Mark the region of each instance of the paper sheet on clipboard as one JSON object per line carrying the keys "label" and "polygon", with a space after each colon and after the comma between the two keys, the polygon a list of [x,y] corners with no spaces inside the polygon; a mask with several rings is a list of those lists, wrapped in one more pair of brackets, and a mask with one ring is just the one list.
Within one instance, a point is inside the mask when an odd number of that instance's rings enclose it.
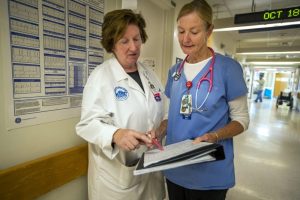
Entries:
{"label": "paper sheet on clipboard", "polygon": [[134,176],[135,175],[168,169],[198,163],[224,159],[225,157],[222,145],[213,143],[202,142],[197,144],[192,144],[192,140],[186,140],[181,142],[168,145],[164,147],[164,151],[159,151],[157,149],[145,152],[139,162],[134,172]]}

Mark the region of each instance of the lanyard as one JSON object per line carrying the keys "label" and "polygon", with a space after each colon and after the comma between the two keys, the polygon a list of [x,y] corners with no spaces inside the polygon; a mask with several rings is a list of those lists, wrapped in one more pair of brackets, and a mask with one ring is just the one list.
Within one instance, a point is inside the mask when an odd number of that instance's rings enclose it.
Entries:
{"label": "lanyard", "polygon": [[154,87],[156,86],[150,81],[149,75],[148,77],[148,72],[144,70],[143,73],[144,76],[147,80],[151,91],[154,97],[155,101],[159,102],[160,100],[161,102],[161,97],[160,92],[161,92],[159,88],[158,89]]}

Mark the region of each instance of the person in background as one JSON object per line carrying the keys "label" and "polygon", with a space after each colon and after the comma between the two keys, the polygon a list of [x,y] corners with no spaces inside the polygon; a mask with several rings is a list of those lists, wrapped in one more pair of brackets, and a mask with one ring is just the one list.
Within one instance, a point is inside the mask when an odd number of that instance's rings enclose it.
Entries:
{"label": "person in background", "polygon": [[262,95],[264,87],[265,80],[263,79],[264,75],[265,74],[261,73],[259,75],[259,80],[256,80],[258,84],[256,89],[255,91],[257,94],[257,98],[256,96],[255,103],[259,102],[258,101],[262,102]]}
{"label": "person in background", "polygon": [[224,147],[225,159],[218,161],[189,165],[163,171],[166,178],[169,200],[225,200],[227,191],[235,185],[233,137],[240,134],[248,128],[249,120],[247,101],[247,89],[246,84],[243,78],[243,72],[239,63],[230,58],[214,52],[212,48],[208,47],[207,41],[213,30],[212,17],[213,13],[211,8],[205,0],[195,0],[182,7],[177,18],[178,39],[183,52],[187,55],[183,62],[174,65],[169,71],[165,92],[170,101],[168,119],[162,122],[157,132],[155,133],[157,137],[163,137],[166,133],[166,144],[168,145],[189,139],[193,139],[193,143],[206,142],[220,143]]}
{"label": "person in background", "polygon": [[108,53],[112,53],[114,57],[97,66],[88,79],[84,89],[80,122],[76,126],[76,130],[78,135],[88,142],[89,150],[88,183],[88,190],[89,200],[95,200],[99,199],[104,200],[110,199],[137,200],[145,199],[150,200],[161,200],[165,197],[163,177],[161,173],[155,173],[138,176],[134,176],[133,172],[139,159],[147,148],[152,146],[151,139],[146,133],[157,128],[162,120],[164,115],[163,102],[163,88],[159,80],[151,69],[147,68],[137,61],[140,55],[141,45],[147,41],[147,35],[145,31],[146,23],[142,16],[128,9],[121,9],[112,11],[106,14],[104,18],[102,33],[102,45]]}

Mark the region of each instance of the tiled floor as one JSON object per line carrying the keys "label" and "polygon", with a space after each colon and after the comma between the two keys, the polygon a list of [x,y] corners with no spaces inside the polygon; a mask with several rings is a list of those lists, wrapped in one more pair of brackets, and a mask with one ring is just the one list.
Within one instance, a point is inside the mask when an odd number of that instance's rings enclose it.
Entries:
{"label": "tiled floor", "polygon": [[248,130],[234,139],[235,147],[236,184],[236,186],[228,192],[226,200],[300,200],[300,112],[284,110],[285,109],[276,109],[274,100],[264,100],[264,103],[250,103],[249,107],[251,122]]}

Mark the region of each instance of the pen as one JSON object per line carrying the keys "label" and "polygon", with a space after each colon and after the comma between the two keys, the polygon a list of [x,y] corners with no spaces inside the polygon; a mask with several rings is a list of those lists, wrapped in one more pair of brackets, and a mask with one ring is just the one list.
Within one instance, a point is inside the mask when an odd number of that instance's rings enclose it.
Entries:
{"label": "pen", "polygon": [[161,145],[157,139],[158,138],[152,138],[152,144],[153,144],[161,151],[165,150],[164,149],[162,145]]}

